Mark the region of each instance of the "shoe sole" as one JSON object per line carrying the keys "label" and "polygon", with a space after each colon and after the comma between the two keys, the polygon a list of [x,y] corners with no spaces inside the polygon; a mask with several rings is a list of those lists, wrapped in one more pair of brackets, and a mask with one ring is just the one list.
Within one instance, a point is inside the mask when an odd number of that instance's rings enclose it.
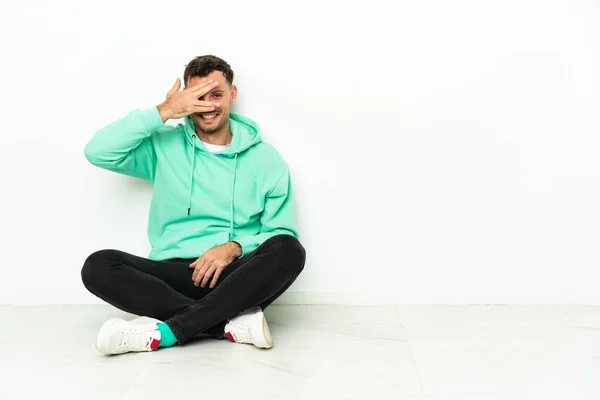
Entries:
{"label": "shoe sole", "polygon": [[101,354],[109,355],[114,354],[110,350],[105,347],[106,343],[108,343],[111,335],[115,332],[114,325],[122,323],[123,320],[117,318],[113,318],[106,321],[101,327],[98,334],[96,342],[96,348]]}
{"label": "shoe sole", "polygon": [[252,324],[252,330],[251,335],[254,340],[255,338],[254,345],[257,347],[267,349],[272,347],[273,343],[271,333],[263,312],[259,310],[254,316],[255,319]]}

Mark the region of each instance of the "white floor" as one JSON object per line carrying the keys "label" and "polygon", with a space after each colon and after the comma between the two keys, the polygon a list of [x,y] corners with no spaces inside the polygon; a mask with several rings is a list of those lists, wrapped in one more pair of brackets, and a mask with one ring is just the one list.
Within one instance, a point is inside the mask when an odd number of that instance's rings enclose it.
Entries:
{"label": "white floor", "polygon": [[152,353],[105,357],[95,353],[94,342],[97,329],[106,318],[125,314],[105,306],[61,306],[28,307],[0,306],[0,400],[47,399],[196,399],[200,400],[255,399],[523,399],[600,399],[600,307],[417,306],[382,307],[327,306],[272,306],[266,312],[276,346],[266,351],[249,346],[208,339]]}

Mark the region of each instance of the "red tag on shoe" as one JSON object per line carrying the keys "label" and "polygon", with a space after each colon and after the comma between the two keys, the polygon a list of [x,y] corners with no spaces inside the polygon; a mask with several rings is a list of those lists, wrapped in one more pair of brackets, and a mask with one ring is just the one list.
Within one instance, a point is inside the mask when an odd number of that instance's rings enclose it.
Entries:
{"label": "red tag on shoe", "polygon": [[161,340],[154,338],[151,340],[150,347],[153,350],[157,350],[159,346]]}

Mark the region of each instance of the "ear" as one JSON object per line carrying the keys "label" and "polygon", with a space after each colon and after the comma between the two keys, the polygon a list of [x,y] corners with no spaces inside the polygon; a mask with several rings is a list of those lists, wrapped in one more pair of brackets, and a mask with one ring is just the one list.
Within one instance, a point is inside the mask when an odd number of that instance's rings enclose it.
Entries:
{"label": "ear", "polygon": [[235,104],[237,96],[237,86],[233,85],[232,84],[231,91],[231,98],[230,103],[231,105]]}

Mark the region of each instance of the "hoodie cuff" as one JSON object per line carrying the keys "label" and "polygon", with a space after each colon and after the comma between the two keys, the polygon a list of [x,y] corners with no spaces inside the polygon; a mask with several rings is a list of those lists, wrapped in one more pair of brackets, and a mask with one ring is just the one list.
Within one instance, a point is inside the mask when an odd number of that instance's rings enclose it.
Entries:
{"label": "hoodie cuff", "polygon": [[256,242],[254,241],[252,237],[244,237],[233,240],[232,240],[240,245],[242,249],[242,255],[238,258],[241,258],[255,250],[258,246]]}
{"label": "hoodie cuff", "polygon": [[164,124],[156,106],[145,110],[140,111],[140,116],[143,122],[145,127],[148,134],[150,134],[165,125]]}

